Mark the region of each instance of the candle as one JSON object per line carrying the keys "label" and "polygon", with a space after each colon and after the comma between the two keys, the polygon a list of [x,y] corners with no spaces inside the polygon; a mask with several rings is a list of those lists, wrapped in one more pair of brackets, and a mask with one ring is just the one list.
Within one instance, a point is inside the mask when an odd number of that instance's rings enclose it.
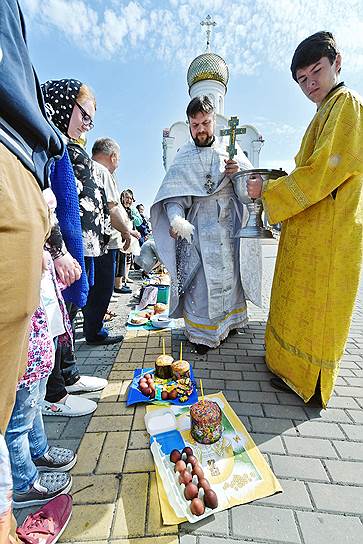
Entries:
{"label": "candle", "polygon": [[205,400],[204,398],[204,394],[203,390],[202,379],[200,379],[200,387],[202,398],[202,400],[203,404]]}

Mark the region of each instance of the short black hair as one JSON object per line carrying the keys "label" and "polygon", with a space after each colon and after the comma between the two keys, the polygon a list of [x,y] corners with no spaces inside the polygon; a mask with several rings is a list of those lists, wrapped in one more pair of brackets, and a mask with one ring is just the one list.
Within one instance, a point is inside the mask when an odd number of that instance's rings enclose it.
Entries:
{"label": "short black hair", "polygon": [[293,79],[297,81],[296,73],[298,69],[304,68],[319,61],[323,57],[327,57],[332,65],[335,60],[338,53],[336,42],[332,33],[325,31],[320,31],[310,36],[302,41],[295,50],[290,67]]}
{"label": "short black hair", "polygon": [[210,98],[206,95],[202,95],[194,98],[190,101],[186,110],[186,114],[188,119],[191,117],[195,117],[199,112],[208,114],[214,112],[214,107],[212,103]]}

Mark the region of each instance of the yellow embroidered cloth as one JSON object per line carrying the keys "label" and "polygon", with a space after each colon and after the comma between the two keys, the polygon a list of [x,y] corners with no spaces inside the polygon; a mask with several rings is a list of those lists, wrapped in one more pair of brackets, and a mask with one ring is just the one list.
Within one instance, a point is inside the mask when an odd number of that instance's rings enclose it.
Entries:
{"label": "yellow embroidered cloth", "polygon": [[359,282],[363,248],[362,236],[363,210],[363,120],[362,99],[344,86],[335,89],[323,102],[310,124],[303,138],[300,150],[295,159],[297,168],[290,174],[268,183],[263,192],[264,207],[271,224],[283,221],[271,297],[270,312],[266,330],[266,361],[271,371],[278,375],[307,402],[313,396],[320,373],[320,384],[323,406],[327,404],[333,390],[348,333]]}
{"label": "yellow embroidered cloth", "polygon": [[[197,444],[190,434],[190,427],[189,406],[177,407],[171,407],[176,417],[177,423],[177,428],[181,433],[186,444],[192,447],[193,452],[202,466],[205,476],[218,496],[219,504],[217,512],[228,508],[281,492],[282,488],[250,436],[222,393],[218,392],[204,397],[219,403],[222,410],[223,435],[219,441],[211,445]],[[160,506],[164,524],[173,525],[185,522],[185,518],[177,517],[169,501],[156,466],[156,472]],[[147,406],[146,411],[161,410],[156,406]]]}

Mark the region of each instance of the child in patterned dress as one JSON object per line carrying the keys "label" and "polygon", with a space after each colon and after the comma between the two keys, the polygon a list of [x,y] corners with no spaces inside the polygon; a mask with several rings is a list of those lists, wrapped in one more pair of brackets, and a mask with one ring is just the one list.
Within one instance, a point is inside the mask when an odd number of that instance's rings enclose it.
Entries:
{"label": "child in patterned dress", "polygon": [[68,492],[71,486],[71,476],[67,473],[76,463],[76,456],[74,452],[65,448],[49,447],[43,424],[42,405],[45,395],[47,378],[53,367],[56,342],[71,342],[71,334],[68,316],[56,277],[53,262],[48,252],[44,250],[43,266],[44,270],[41,283],[40,304],[32,316],[30,329],[27,370],[17,385],[16,400],[11,418],[5,434],[5,438],[9,453],[14,487],[13,502],[14,508],[21,508],[44,503],[57,496]]}

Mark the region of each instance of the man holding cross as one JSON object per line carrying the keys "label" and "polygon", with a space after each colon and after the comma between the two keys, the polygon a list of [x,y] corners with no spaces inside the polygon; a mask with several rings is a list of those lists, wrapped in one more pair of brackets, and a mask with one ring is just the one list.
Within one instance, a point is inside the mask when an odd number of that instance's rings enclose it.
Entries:
{"label": "man holding cross", "polygon": [[243,206],[238,200],[233,190],[231,177],[240,170],[250,169],[252,166],[241,150],[235,148],[236,120],[231,122],[228,131],[223,131],[223,135],[230,135],[230,145],[227,149],[216,142],[215,134],[215,116],[213,106],[208,96],[199,96],[191,100],[186,111],[192,140],[181,147],[163,181],[151,210],[153,232],[159,256],[171,275],[172,281],[170,305],[170,317],[184,317],[187,337],[195,346],[198,353],[205,353],[208,349],[218,347],[221,341],[247,322],[246,298],[259,303],[260,272],[261,262],[258,242],[251,240],[240,240],[234,236],[243,218]]}

